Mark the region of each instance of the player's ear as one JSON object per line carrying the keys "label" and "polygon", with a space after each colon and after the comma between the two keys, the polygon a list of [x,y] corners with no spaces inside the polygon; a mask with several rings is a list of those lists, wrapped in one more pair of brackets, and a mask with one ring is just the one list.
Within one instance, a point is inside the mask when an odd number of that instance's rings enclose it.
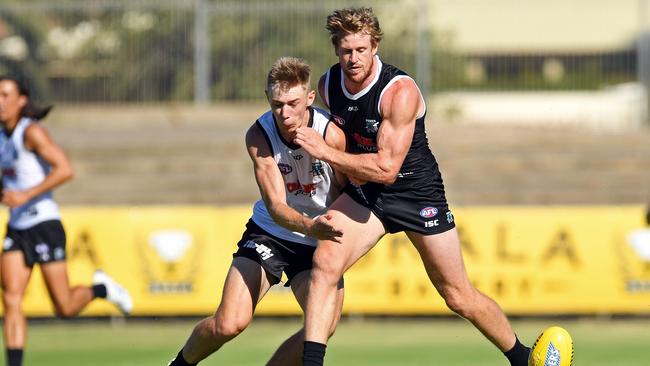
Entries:
{"label": "player's ear", "polygon": [[24,95],[20,95],[18,99],[18,103],[21,109],[27,105],[28,101],[28,97]]}
{"label": "player's ear", "polygon": [[312,105],[314,101],[316,96],[316,92],[314,90],[310,90],[307,94],[307,106],[311,106]]}

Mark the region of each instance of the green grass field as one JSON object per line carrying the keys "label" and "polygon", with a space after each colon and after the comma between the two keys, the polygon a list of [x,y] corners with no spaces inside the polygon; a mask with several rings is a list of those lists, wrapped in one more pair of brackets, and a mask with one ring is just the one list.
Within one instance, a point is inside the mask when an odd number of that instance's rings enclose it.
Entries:
{"label": "green grass field", "polygon": [[[386,365],[409,366],[432,365],[459,366],[508,365],[504,357],[469,324],[459,319],[389,319],[385,320],[348,318],[343,320],[337,333],[328,346],[327,365],[346,366],[379,366]],[[28,345],[25,360],[26,366],[49,365],[163,366],[178,351],[194,325],[194,321],[146,320],[129,320],[125,322],[96,321],[50,322],[34,322],[30,324]],[[525,344],[531,344],[542,329],[551,325],[561,325],[570,331],[574,339],[576,352],[574,366],[635,366],[650,365],[650,318],[627,320],[584,319],[570,320],[514,320],[513,324]],[[244,333],[206,360],[200,365],[262,365],[281,341],[301,325],[298,319],[279,320],[257,319]]]}

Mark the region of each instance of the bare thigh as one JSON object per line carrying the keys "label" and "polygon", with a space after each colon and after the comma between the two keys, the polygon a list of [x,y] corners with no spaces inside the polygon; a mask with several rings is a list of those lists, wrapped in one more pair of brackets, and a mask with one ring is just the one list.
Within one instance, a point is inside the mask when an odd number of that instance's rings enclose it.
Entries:
{"label": "bare thigh", "polygon": [[340,243],[329,241],[320,241],[315,253],[314,261],[322,267],[330,267],[341,275],[371,249],[381,238],[386,232],[382,223],[369,209],[357,203],[345,193],[333,203],[328,212],[332,217],[332,225],[343,232]]}
{"label": "bare thigh", "polygon": [[49,293],[51,297],[55,302],[60,301],[65,301],[70,294],[70,288],[67,270],[67,265],[65,261],[58,261],[41,265],[41,270]]}
{"label": "bare thigh", "polygon": [[257,304],[265,295],[271,286],[266,273],[262,267],[254,261],[247,258],[237,257],[233,260],[225,281],[222,298],[218,311],[226,314],[230,316],[244,317],[244,318],[252,316]]}
{"label": "bare thigh", "polygon": [[427,235],[411,232],[406,233],[420,255],[428,275],[430,279],[438,291],[443,293],[446,288],[452,287],[460,289],[471,287],[464,263],[457,231],[455,228],[440,234],[432,235]]}

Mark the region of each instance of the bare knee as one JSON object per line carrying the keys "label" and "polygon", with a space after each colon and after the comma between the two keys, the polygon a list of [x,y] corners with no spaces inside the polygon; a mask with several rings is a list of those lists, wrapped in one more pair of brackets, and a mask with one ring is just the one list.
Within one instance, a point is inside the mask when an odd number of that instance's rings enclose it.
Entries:
{"label": "bare knee", "polygon": [[60,302],[55,301],[54,304],[54,310],[57,317],[65,319],[73,317],[77,315],[77,313],[72,307]]}
{"label": "bare knee", "polygon": [[313,258],[313,267],[311,271],[311,279],[312,283],[325,283],[334,286],[338,283],[343,273],[340,255],[333,250],[317,250]]}
{"label": "bare knee", "polygon": [[23,298],[22,292],[4,290],[2,297],[4,306],[6,312],[20,312]]}
{"label": "bare knee", "polygon": [[455,288],[450,288],[442,291],[441,295],[442,295],[448,308],[460,316],[467,319],[472,319],[475,308],[478,304],[475,300],[475,296],[476,290],[472,288],[463,290]]}
{"label": "bare knee", "polygon": [[250,323],[250,317],[240,316],[225,316],[222,314],[217,314],[210,319],[209,325],[207,328],[207,337],[214,339],[222,339],[229,340],[236,337],[244,331]]}
{"label": "bare knee", "polygon": [[77,313],[69,309],[64,307],[62,308],[56,308],[55,306],[55,313],[57,317],[64,319],[68,319],[73,317],[77,315]]}

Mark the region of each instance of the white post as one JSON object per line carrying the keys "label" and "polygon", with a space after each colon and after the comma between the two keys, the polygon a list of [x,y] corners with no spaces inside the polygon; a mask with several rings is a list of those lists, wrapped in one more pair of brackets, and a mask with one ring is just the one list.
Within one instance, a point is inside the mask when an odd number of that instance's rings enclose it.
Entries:
{"label": "white post", "polygon": [[194,100],[195,104],[206,104],[210,102],[210,85],[211,77],[210,68],[211,64],[210,53],[209,20],[208,4],[206,0],[195,0],[194,45]]}

